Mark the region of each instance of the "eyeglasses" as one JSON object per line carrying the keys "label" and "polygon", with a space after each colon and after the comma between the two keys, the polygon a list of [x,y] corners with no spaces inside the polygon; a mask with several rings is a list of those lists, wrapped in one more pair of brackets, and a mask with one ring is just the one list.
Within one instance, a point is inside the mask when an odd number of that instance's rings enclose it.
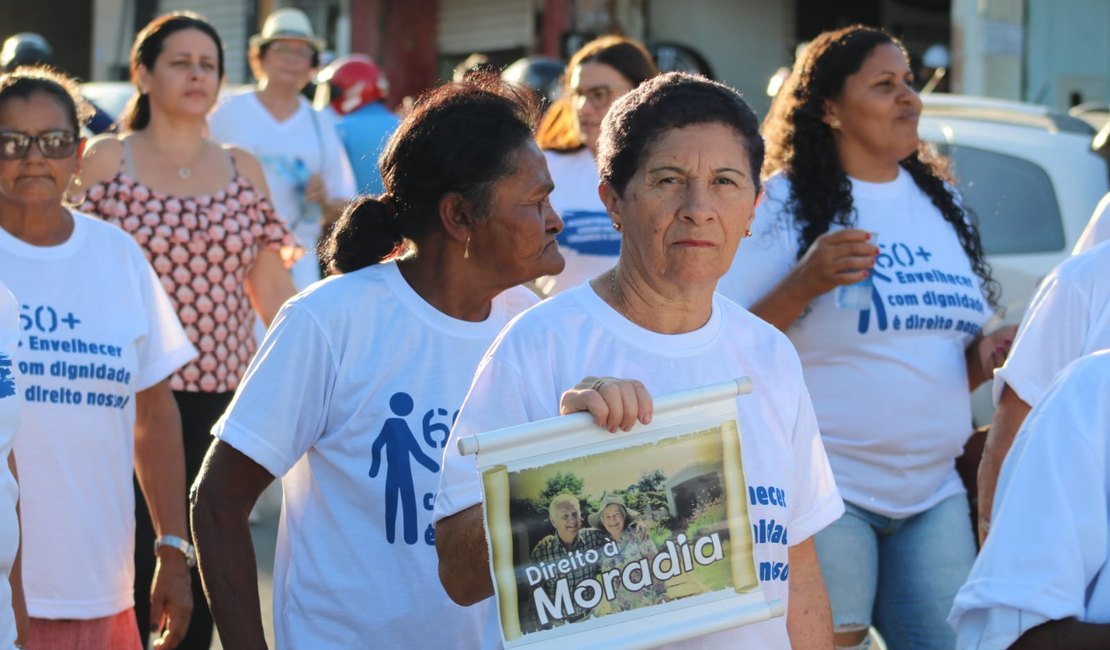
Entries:
{"label": "eyeglasses", "polygon": [[305,45],[300,45],[288,43],[282,43],[278,42],[271,45],[269,50],[280,56],[305,60],[309,60],[313,58],[315,51],[312,47]]}
{"label": "eyeglasses", "polygon": [[68,158],[74,154],[78,138],[75,132],[67,130],[52,130],[34,136],[18,131],[0,131],[0,159],[9,160],[16,160],[24,158],[28,153],[32,144],[37,143],[39,149],[44,157],[54,159]]}
{"label": "eyeglasses", "polygon": [[614,88],[605,85],[601,85],[585,89],[575,88],[571,89],[571,96],[575,106],[581,106],[583,101],[587,102],[594,108],[599,109],[608,107],[615,99],[629,90],[629,88]]}

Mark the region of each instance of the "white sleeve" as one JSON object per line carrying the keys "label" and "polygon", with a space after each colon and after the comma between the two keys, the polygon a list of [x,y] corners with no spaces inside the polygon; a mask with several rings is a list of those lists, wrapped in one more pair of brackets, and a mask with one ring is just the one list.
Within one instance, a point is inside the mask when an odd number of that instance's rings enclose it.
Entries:
{"label": "white sleeve", "polygon": [[1090,316],[1089,302],[1058,269],[1042,283],[1025,314],[1005,364],[996,371],[993,390],[995,405],[1000,401],[1003,385],[1009,385],[1021,400],[1032,406],[1040,400],[1058,372],[1082,355],[1086,342]]}
{"label": "white sleeve", "polygon": [[1105,241],[1110,241],[1110,193],[1107,193],[1100,201],[1086,227],[1077,242],[1072,252],[1074,256],[1086,251]]}
{"label": "white sleeve", "polygon": [[309,311],[294,301],[283,306],[250,364],[231,404],[213,428],[213,435],[249,457],[276,477],[283,476],[323,434],[337,375],[335,357],[323,330]]}
{"label": "white sleeve", "polygon": [[234,129],[234,109],[231,98],[227,98],[218,103],[214,110],[210,113],[207,119],[209,130],[209,137],[214,141],[219,143],[236,144]]}
{"label": "white sleeve", "polygon": [[985,610],[979,609],[970,611],[962,615],[958,622],[956,650],[1006,650],[1025,632],[1049,621],[1045,617],[1037,614],[1000,606]]}
{"label": "white sleeve", "polygon": [[752,236],[742,240],[730,268],[718,283],[717,292],[740,305],[747,308],[768,294],[796,265],[797,244],[793,224],[786,209],[785,199],[775,196],[773,186],[767,188],[767,192],[757,208],[752,227]]}
{"label": "white sleeve", "polygon": [[[956,596],[948,621],[964,638],[973,638],[988,627],[995,640],[989,647],[1008,647],[1030,622],[1085,617],[1087,592],[1107,561],[1106,423],[1097,421],[1106,415],[1105,407],[1091,403],[1097,383],[1092,376],[1068,372],[1062,375],[1028,417],[1003,465],[992,515],[992,527],[967,581]],[[998,609],[997,615],[973,614]]]}
{"label": "white sleeve", "polygon": [[159,280],[136,243],[128,235],[127,246],[148,324],[148,329],[145,335],[138,340],[137,348],[138,370],[135,383],[135,391],[141,391],[160,382],[186,363],[197,356],[197,351],[189,341],[172,304]]}
{"label": "white sleeve", "polygon": [[559,415],[557,400],[544,399],[529,388],[536,383],[512,366],[498,359],[495,354],[496,344],[480,366],[454,425],[444,451],[438,492],[435,501],[433,520],[438,521],[481,502],[482,489],[474,455],[462,456],[457,449],[458,440],[462,437]]}
{"label": "white sleeve", "polygon": [[357,194],[357,185],[352,167],[348,158],[348,154],[339,137],[336,121],[328,110],[313,111],[319,123],[325,158],[322,165],[322,174],[329,199],[333,200],[340,199],[348,200],[354,198]]}
{"label": "white sleeve", "polygon": [[843,515],[845,508],[834,478],[819,432],[817,421],[808,391],[802,379],[800,363],[795,360],[799,379],[798,402],[792,439],[795,473],[792,492],[794,496],[791,515],[790,530],[791,547],[808,539]]}

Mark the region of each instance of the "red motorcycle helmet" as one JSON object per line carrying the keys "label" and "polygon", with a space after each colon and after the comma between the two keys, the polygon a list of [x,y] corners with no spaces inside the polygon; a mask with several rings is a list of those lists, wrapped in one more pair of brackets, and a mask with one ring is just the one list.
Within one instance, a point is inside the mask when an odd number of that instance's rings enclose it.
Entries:
{"label": "red motorcycle helmet", "polygon": [[380,69],[371,57],[361,54],[352,54],[337,58],[319,72],[317,78],[317,92],[314,103],[319,108],[329,104],[340,115],[346,115],[367,104],[383,99],[388,94],[388,84]]}

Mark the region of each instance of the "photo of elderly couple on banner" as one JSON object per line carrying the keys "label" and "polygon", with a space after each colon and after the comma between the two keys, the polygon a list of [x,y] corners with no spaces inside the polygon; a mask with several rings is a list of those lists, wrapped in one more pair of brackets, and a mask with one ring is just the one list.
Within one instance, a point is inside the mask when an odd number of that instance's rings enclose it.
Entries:
{"label": "photo of elderly couple on banner", "polygon": [[[476,453],[486,504],[486,534],[505,647],[576,647],[604,643],[608,647],[638,647],[686,638],[783,615],[782,601],[765,599],[755,563],[742,460],[743,435],[737,421],[737,397],[753,390],[747,377],[659,398],[654,421],[624,434],[611,434],[595,426],[589,416],[581,413],[544,420],[459,439],[462,454]],[[775,535],[774,529],[755,534]]]}

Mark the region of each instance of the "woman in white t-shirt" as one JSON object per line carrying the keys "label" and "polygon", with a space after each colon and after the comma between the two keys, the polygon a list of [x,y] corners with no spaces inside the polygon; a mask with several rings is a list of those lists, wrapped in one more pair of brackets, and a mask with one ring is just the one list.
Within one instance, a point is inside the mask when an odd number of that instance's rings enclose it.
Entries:
{"label": "woman in white t-shirt", "polygon": [[14,447],[19,460],[23,579],[30,622],[27,650],[63,648],[142,648],[133,597],[135,507],[132,474],[136,475],[159,538],[140,552],[156,559],[149,599],[151,614],[140,629],[158,628],[160,647],[175,648],[185,635],[192,607],[190,588],[191,545],[187,541],[184,464],[180,418],[168,376],[196,355],[165,292],[137,244],[121,229],[63,206],[63,196],[79,164],[81,119],[88,114],[75,82],[47,68],[21,68],[0,77],[0,278],[19,298],[21,337],[18,363],[13,364],[23,404]]}
{"label": "woman in white t-shirt", "polygon": [[774,103],[763,128],[768,145],[765,196],[756,216],[753,238],[722,283],[721,291],[787,334],[799,352],[829,458],[848,511],[842,519],[817,535],[817,548],[830,594],[838,647],[867,647],[867,628],[874,623],[892,648],[950,648],[954,640],[943,619],[975,556],[966,494],[953,465],[971,432],[970,390],[988,378],[1008,347],[1012,328],[984,337],[979,330],[992,315],[997,289],[990,276],[978,235],[941,167],[917,135],[920,106],[904,46],[882,30],[857,26],[819,35],[807,48]]}
{"label": "woman in white t-shirt", "polygon": [[[797,356],[784,335],[714,292],[754,215],[763,150],[755,115],[734,89],[698,77],[671,72],[649,80],[617,101],[605,119],[599,150],[601,189],[612,225],[624,234],[617,266],[592,281],[547,300],[522,315],[505,330],[482,362],[446,447],[443,474],[434,507],[442,584],[457,602],[483,603],[493,592],[483,531],[480,481],[473,456],[461,456],[455,443],[459,437],[578,411],[589,411],[598,425],[615,432],[651,420],[651,397],[746,375],[760,388],[738,403],[745,479],[750,486],[772,485],[784,495],[773,504],[749,503],[751,521],[776,519],[789,529],[789,538],[753,540],[754,555],[759,565],[789,567],[774,578],[761,572],[761,586],[768,599],[780,599],[786,604],[786,616],[689,640],[680,647],[727,647],[773,649],[830,647],[832,630],[827,598],[813,546],[813,535],[844,512],[822,447]],[[578,605],[567,617],[584,615]]]}
{"label": "woman in white t-shirt", "polygon": [[535,285],[545,295],[553,295],[589,280],[612,267],[617,262],[621,236],[612,226],[598,192],[599,179],[596,160],[601,122],[614,101],[658,72],[647,49],[636,40],[610,35],[590,41],[572,56],[566,67],[564,97],[547,112],[538,132],[537,140],[544,151],[556,187],[551,198],[552,204],[564,221],[565,227],[558,239],[567,263],[560,275],[540,278]]}
{"label": "woman in white t-shirt", "polygon": [[291,269],[298,291],[321,278],[321,272],[316,251],[321,235],[335,222],[347,201],[357,194],[354,173],[336,129],[336,122],[333,111],[315,109],[300,92],[312,79],[326,43],[315,36],[310,21],[300,9],[282,8],[268,15],[260,33],[250,38],[248,56],[251,70],[258,82],[257,86],[229,94],[220,101],[208,118],[211,139],[237,146],[253,154],[261,162],[274,208],[305,247],[306,253]]}
{"label": "woman in white t-shirt", "polygon": [[392,136],[380,161],[386,194],[358,199],[341,217],[326,252],[337,275],[317,284],[286,303],[254,359],[230,407],[212,431],[216,438],[195,491],[193,517],[202,573],[224,647],[261,647],[264,643],[248,517],[251,505],[275,476],[282,479],[284,498],[274,571],[274,624],[278,648],[474,648],[482,639],[485,610],[467,610],[451,602],[438,583],[431,514],[441,451],[479,360],[506,322],[537,301],[533,293],[517,285],[563,269],[556,237],[562,226],[548,199],[553,185],[532,133],[536,108],[531,99],[490,77],[441,87],[422,97]]}
{"label": "woman in white t-shirt", "polygon": [[0,646],[7,648],[14,644],[25,643],[29,625],[23,591],[21,570],[18,551],[20,534],[20,525],[18,513],[18,488],[13,443],[19,424],[22,399],[16,379],[16,355],[20,337],[19,304],[0,278]]}

